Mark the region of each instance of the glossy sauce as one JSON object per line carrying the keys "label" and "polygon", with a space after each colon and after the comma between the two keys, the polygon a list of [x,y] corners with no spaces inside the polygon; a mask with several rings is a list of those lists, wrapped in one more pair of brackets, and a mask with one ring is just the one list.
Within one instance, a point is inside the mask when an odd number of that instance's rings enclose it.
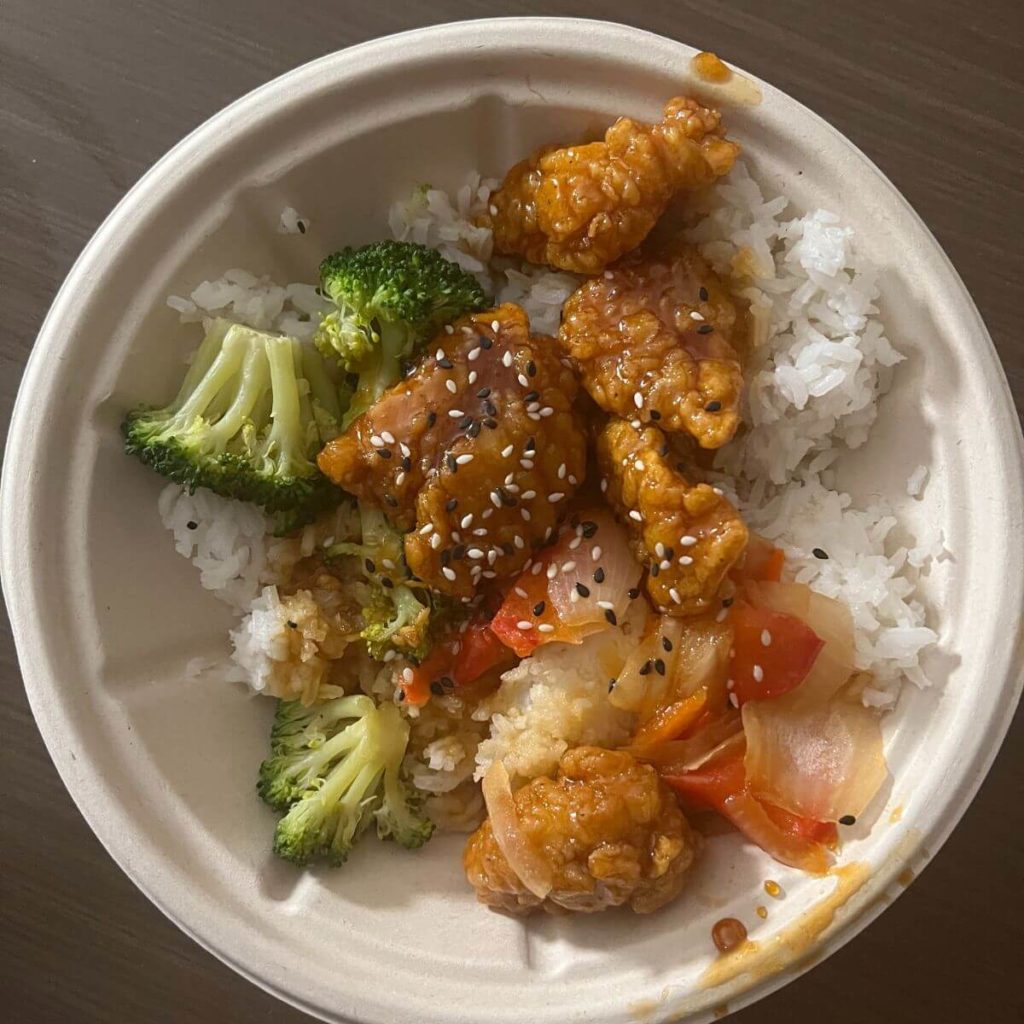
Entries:
{"label": "glossy sauce", "polygon": [[747,938],[747,931],[743,923],[734,918],[724,918],[715,923],[712,929],[712,938],[717,949],[722,953],[728,953],[743,944]]}
{"label": "glossy sauce", "polygon": [[768,880],[764,884],[764,891],[770,896],[774,898],[781,898],[782,892],[781,886],[776,881]]}
{"label": "glossy sauce", "polygon": [[724,83],[732,76],[732,72],[729,68],[714,52],[703,51],[692,57],[691,64],[696,74],[704,80],[717,83]]}
{"label": "glossy sauce", "polygon": [[695,55],[690,62],[692,72],[700,82],[700,91],[707,93],[717,103],[744,106],[755,106],[762,102],[762,94],[759,86],[752,80],[728,67],[716,54],[705,51]]}

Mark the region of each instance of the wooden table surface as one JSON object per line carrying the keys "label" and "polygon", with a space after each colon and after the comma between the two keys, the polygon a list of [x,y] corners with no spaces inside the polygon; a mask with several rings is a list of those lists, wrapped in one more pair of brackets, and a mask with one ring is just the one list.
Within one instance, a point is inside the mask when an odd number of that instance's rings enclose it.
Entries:
{"label": "wooden table surface", "polygon": [[[500,14],[567,14],[621,20],[713,50],[777,85],[828,119],[877,162],[929,224],[961,273],[996,341],[1019,405],[1024,397],[1024,345],[1021,332],[1024,218],[1024,17],[1020,0],[838,0],[610,3],[461,0],[355,3],[320,0],[0,0],[0,315],[0,420],[5,431],[23,365],[56,288],[96,226],[145,169],[194,126],[249,89],[320,54],[377,36],[436,22]],[[32,722],[5,619],[0,648],[0,1017],[21,1024],[297,1022],[309,1019],[260,991],[199,948],[149,904],[106,855],[65,793]],[[744,1024],[804,1020],[849,1024],[1023,1020],[1024,717],[1020,714],[975,803],[934,863],[900,900],[861,936],[795,984],[735,1016]]]}

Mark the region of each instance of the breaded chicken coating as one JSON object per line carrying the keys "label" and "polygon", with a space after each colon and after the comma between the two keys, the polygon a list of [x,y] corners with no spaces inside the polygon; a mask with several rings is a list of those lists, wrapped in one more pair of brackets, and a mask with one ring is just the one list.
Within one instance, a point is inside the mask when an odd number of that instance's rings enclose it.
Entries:
{"label": "breaded chicken coating", "polygon": [[527,316],[520,307],[507,303],[496,309],[466,316],[436,337],[412,373],[388,391],[320,454],[319,467],[330,479],[363,501],[382,507],[397,526],[406,531],[405,554],[411,572],[437,591],[461,597],[472,597],[480,581],[518,574],[535,548],[551,537],[586,472],[586,436],[572,404],[578,388],[572,371],[562,364],[554,338],[531,334]]}
{"label": "breaded chicken coating", "polygon": [[552,889],[543,900],[526,888],[510,866],[498,844],[489,818],[469,839],[462,858],[468,878],[481,902],[511,914],[527,914],[539,907],[552,912],[563,910],[589,913],[627,904],[639,914],[655,911],[679,896],[700,842],[680,810],[674,796],[650,765],[640,764],[629,753],[582,746],[563,754],[556,779],[538,777],[513,794],[519,827],[551,873]]}
{"label": "breaded chicken coating", "polygon": [[597,444],[598,461],[607,498],[636,536],[642,559],[650,565],[645,587],[658,610],[679,617],[701,613],[711,607],[724,577],[745,551],[749,533],[735,508],[708,484],[691,485],[668,461],[668,448],[664,435],[656,427],[636,428],[628,421],[612,418],[601,432]]}
{"label": "breaded chicken coating", "polygon": [[676,246],[671,254],[629,257],[602,275],[586,282],[566,301],[559,339],[578,369],[585,389],[603,410],[625,418],[653,421],[665,432],[690,434],[703,448],[716,449],[732,439],[739,425],[743,380],[736,338],[742,328],[736,306],[727,289],[693,248]]}
{"label": "breaded chicken coating", "polygon": [[491,198],[491,213],[483,222],[493,228],[495,252],[520,256],[530,261],[580,273],[595,273],[642,243],[677,192],[707,185],[731,169],[740,147],[722,137],[721,114],[687,97],[677,97],[665,104],[663,121],[653,125],[621,117],[606,131],[604,141],[560,148],[547,148],[510,168],[500,189]]}

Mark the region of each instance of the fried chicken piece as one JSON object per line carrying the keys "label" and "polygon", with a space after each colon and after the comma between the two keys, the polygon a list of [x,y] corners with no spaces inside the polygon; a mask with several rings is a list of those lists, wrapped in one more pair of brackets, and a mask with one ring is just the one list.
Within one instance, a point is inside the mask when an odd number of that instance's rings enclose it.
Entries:
{"label": "fried chicken piece", "polygon": [[465,316],[436,337],[412,374],[396,385],[321,452],[318,463],[328,477],[363,501],[383,507],[395,524],[407,532],[404,551],[410,570],[435,590],[461,597],[472,597],[480,580],[514,576],[553,532],[586,472],[586,439],[582,423],[572,404],[578,390],[573,372],[562,364],[553,338],[531,334],[526,312],[514,304],[505,304],[493,310]]}
{"label": "fried chicken piece", "polygon": [[680,617],[701,613],[712,606],[721,583],[745,550],[749,533],[735,508],[708,484],[692,485],[671,465],[667,457],[668,448],[664,435],[656,427],[636,428],[630,423],[613,417],[603,429],[597,441],[598,460],[608,501],[619,511],[637,539],[640,559],[650,563],[646,584],[649,596],[661,612]]}
{"label": "fried chicken piece", "polygon": [[638,763],[629,753],[582,746],[563,754],[556,779],[536,778],[513,795],[519,827],[552,873],[552,890],[543,900],[526,888],[512,869],[497,842],[489,818],[469,839],[462,858],[467,877],[481,902],[511,914],[526,915],[539,907],[552,912],[563,910],[590,913],[626,904],[639,913],[653,912],[679,896],[700,842],[684,817],[674,797],[651,766]]}
{"label": "fried chicken piece", "polygon": [[621,117],[606,131],[604,141],[560,148],[549,147],[510,168],[500,189],[491,196],[491,213],[481,221],[493,229],[495,251],[574,272],[595,273],[640,244],[652,229],[676,192],[705,186],[730,170],[740,147],[722,137],[721,114],[687,97],[677,97],[665,104],[663,121],[653,125]]}
{"label": "fried chicken piece", "polygon": [[566,302],[559,336],[562,346],[575,362],[586,390],[602,409],[628,419],[657,422],[662,431],[690,433],[703,448],[716,449],[732,439],[739,425],[743,380],[737,340],[742,316],[725,286],[692,247],[685,246],[665,255],[629,257],[600,277],[586,281]]}

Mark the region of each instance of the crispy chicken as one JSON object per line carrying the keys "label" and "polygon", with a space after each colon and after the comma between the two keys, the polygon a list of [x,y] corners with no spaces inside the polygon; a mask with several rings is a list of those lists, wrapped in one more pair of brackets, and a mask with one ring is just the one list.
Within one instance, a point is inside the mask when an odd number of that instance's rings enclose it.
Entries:
{"label": "crispy chicken", "polygon": [[559,341],[577,365],[584,387],[601,408],[624,418],[656,423],[663,431],[690,433],[703,448],[716,449],[731,439],[739,426],[743,378],[737,349],[740,317],[730,293],[692,247],[676,248],[673,254],[629,257],[601,276],[585,282],[565,303]]}
{"label": "crispy chicken", "polygon": [[639,914],[657,910],[679,895],[696,852],[698,839],[679,809],[677,802],[651,766],[638,763],[629,753],[580,746],[563,755],[556,778],[537,777],[513,795],[519,827],[551,872],[552,889],[543,900],[526,888],[510,866],[498,844],[489,819],[469,838],[463,857],[465,871],[481,902],[511,914],[526,914],[540,907],[550,911],[594,912],[627,904]]}
{"label": "crispy chicken", "polygon": [[326,445],[318,460],[328,478],[366,502],[382,507],[397,526],[406,531],[405,552],[410,570],[435,590],[461,597],[472,597],[479,581],[516,575],[530,558],[532,549],[551,538],[586,470],[586,440],[582,424],[572,404],[578,388],[572,372],[562,364],[553,338],[531,334],[527,316],[520,307],[506,303],[496,309],[463,317],[434,340],[412,374],[389,390],[341,436]]}
{"label": "crispy chicken", "polygon": [[662,612],[679,617],[697,614],[710,608],[726,575],[744,552],[749,531],[732,505],[714,488],[706,484],[691,485],[669,462],[665,437],[656,427],[636,428],[628,421],[612,418],[601,432],[597,443],[598,461],[607,498],[631,529],[637,542],[638,556],[650,566],[645,586],[652,601]]}
{"label": "crispy chicken", "polygon": [[722,136],[721,114],[687,97],[676,97],[664,107],[664,120],[653,125],[621,117],[606,131],[604,140],[565,148],[547,148],[510,168],[500,189],[491,198],[491,213],[484,221],[493,228],[495,251],[575,272],[595,273],[642,243],[676,192],[705,186],[730,170],[740,148]]}

